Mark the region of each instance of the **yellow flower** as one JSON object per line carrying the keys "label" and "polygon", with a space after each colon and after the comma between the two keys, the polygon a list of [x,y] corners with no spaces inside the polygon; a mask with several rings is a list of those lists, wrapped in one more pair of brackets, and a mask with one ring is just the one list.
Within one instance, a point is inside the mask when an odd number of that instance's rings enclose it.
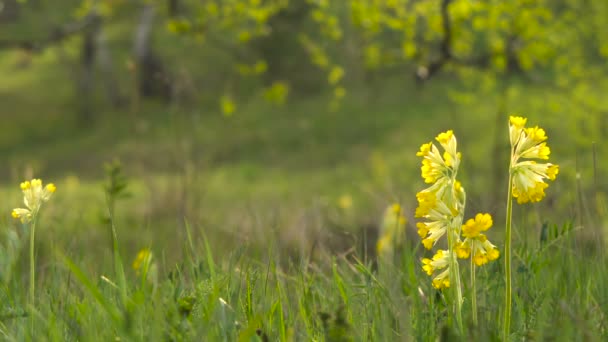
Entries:
{"label": "yellow flower", "polygon": [[511,146],[515,146],[518,142],[520,138],[524,128],[527,121],[527,119],[522,117],[515,116],[511,116],[510,119],[509,131],[510,135],[510,140]]}
{"label": "yellow flower", "polygon": [[[452,130],[447,131],[439,134],[436,139],[441,145],[449,156],[448,158],[455,161],[457,163],[460,159],[460,155],[457,151],[457,141],[455,136]],[[449,164],[452,164],[451,160]]]}
{"label": "yellow flower", "polygon": [[422,259],[422,267],[427,275],[432,276],[435,271],[445,269],[444,271],[439,274],[434,278],[432,283],[435,288],[440,289],[446,288],[450,286],[449,279],[449,252],[446,250],[438,250],[431,260],[427,258]]}
{"label": "yellow flower", "polygon": [[511,191],[513,196],[519,204],[531,202],[540,202],[545,196],[545,190],[549,185],[545,183],[545,179],[554,180],[559,172],[558,166],[550,163],[538,163],[532,160],[524,161],[520,161],[520,159],[537,159],[548,160],[551,151],[546,143],[547,137],[546,133],[543,129],[536,126],[527,128],[525,126],[527,119],[520,117],[511,116],[509,125],[512,152],[511,159],[511,174],[513,182]]}
{"label": "yellow flower", "polygon": [[144,268],[148,267],[152,259],[152,255],[151,251],[147,248],[143,248],[145,249],[140,250],[137,255],[132,265],[133,268],[138,274],[142,268]]}
{"label": "yellow flower", "polygon": [[473,219],[469,219],[462,227],[462,234],[465,238],[463,242],[458,242],[455,249],[456,253],[459,258],[466,259],[473,255],[473,261],[477,266],[481,266],[490,261],[496,260],[499,256],[499,252],[497,248],[487,240],[487,237],[482,232],[486,231],[492,226],[493,222],[491,215],[489,214],[478,213]]}
{"label": "yellow flower", "polygon": [[445,145],[449,144],[449,143],[454,136],[452,130],[448,130],[448,131],[440,133],[436,138],[436,139],[441,145]]}
{"label": "yellow flower", "polygon": [[469,219],[462,228],[462,235],[466,238],[474,238],[478,236],[482,231],[486,231],[493,225],[492,218],[489,214],[484,214],[478,213],[474,219]]}
{"label": "yellow flower", "polygon": [[14,208],[11,214],[13,218],[20,219],[23,224],[27,223],[33,220],[36,216],[43,202],[47,202],[56,190],[56,186],[52,183],[47,184],[45,187],[42,187],[42,181],[39,179],[33,179],[30,181],[25,181],[20,184],[20,187],[23,193],[25,208]]}
{"label": "yellow flower", "polygon": [[450,287],[449,274],[448,270],[447,270],[442,273],[433,279],[432,283],[433,287],[439,290],[442,290]]}
{"label": "yellow flower", "polygon": [[434,271],[434,269],[432,265],[432,260],[427,258],[423,258],[425,259],[422,259],[423,267],[422,266],[423,270],[427,273],[427,275],[431,276]]}
{"label": "yellow flower", "polygon": [[545,194],[544,190],[549,186],[544,181],[545,179],[554,180],[559,171],[559,166],[549,163],[540,164],[533,161],[525,161],[518,163],[512,167],[513,184],[512,193],[514,198],[516,198],[518,203],[521,204],[529,202],[538,202],[544,198]]}
{"label": "yellow flower", "polygon": [[484,265],[490,261],[496,260],[500,254],[496,246],[491,243],[484,234],[480,234],[473,238],[468,238],[457,246],[456,252],[459,258],[467,259],[472,253],[473,257],[473,262],[478,266]]}
{"label": "yellow flower", "polygon": [[470,247],[466,244],[462,242],[458,242],[456,246],[456,253],[458,257],[459,258],[466,259],[469,257],[471,252]]}
{"label": "yellow flower", "polygon": [[[425,217],[430,221],[417,223],[418,233],[424,238],[422,242],[426,249],[430,249],[434,246],[438,239],[442,237],[446,232],[448,228],[452,223],[452,219],[454,215],[453,211],[448,208],[443,202],[437,202],[437,206],[431,209]],[[422,236],[423,232],[426,235]]]}
{"label": "yellow flower", "polygon": [[341,209],[346,210],[351,208],[353,203],[352,197],[349,195],[345,194],[340,197],[338,201],[338,205]]}
{"label": "yellow flower", "polygon": [[527,119],[522,117],[514,116],[510,116],[510,124],[516,129],[520,129],[520,130],[524,128],[527,121]]}
{"label": "yellow flower", "polygon": [[432,143],[430,141],[429,143],[423,144],[420,149],[420,151],[415,155],[423,157],[427,156],[430,152],[432,147]]}
{"label": "yellow flower", "polygon": [[440,179],[448,176],[454,171],[449,171],[458,167],[460,156],[456,151],[456,137],[449,131],[439,135],[437,139],[446,152],[442,155],[438,148],[432,143],[423,144],[416,155],[422,157],[423,157],[421,169],[421,173],[422,177],[426,183],[434,183]]}
{"label": "yellow flower", "polygon": [[405,237],[405,226],[407,221],[403,213],[402,207],[397,203],[391,205],[385,210],[380,227],[380,237],[377,243],[377,252],[379,256],[386,256],[393,252],[393,248],[401,246]]}
{"label": "yellow flower", "polygon": [[417,199],[420,205],[416,208],[415,217],[419,218],[427,216],[432,209],[436,206],[437,201],[436,197],[434,193],[429,191],[421,191],[416,194]]}
{"label": "yellow flower", "polygon": [[[435,139],[442,148],[443,152],[432,142],[421,145],[417,156],[422,157],[421,175],[425,182],[431,184],[429,187],[417,193],[418,206],[415,213],[416,218],[424,218],[425,222],[418,222],[416,225],[423,244],[426,249],[432,249],[440,238],[447,234],[460,235],[466,195],[463,187],[456,177],[461,158],[461,154],[457,150],[457,141],[453,131],[449,130],[438,134]],[[439,250],[432,259],[422,259],[423,269],[427,274],[431,275],[437,270],[445,268],[441,273],[435,276],[432,282],[433,286],[438,289],[444,289],[450,287],[450,275],[449,262],[455,263],[456,256],[467,257],[470,252],[467,246],[462,245],[460,249],[455,245],[450,245],[448,251]],[[454,273],[453,277],[460,277]]]}

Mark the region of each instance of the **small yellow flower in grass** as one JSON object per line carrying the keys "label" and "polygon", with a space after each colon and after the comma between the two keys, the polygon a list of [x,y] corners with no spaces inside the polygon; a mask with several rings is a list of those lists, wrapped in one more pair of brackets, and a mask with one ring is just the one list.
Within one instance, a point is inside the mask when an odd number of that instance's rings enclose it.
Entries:
{"label": "small yellow flower in grass", "polygon": [[22,223],[29,223],[37,214],[43,202],[47,202],[56,190],[56,186],[52,183],[48,183],[44,188],[40,179],[33,179],[30,181],[25,181],[19,184],[24,196],[24,203],[26,208],[14,208],[11,214],[13,218],[20,219]]}
{"label": "small yellow flower in grass", "polygon": [[391,205],[385,210],[381,224],[379,238],[376,246],[378,255],[382,257],[390,255],[393,253],[395,247],[401,246],[405,237],[405,226],[407,222],[406,217],[405,219],[403,208],[397,203]]}
{"label": "small yellow flower in grass", "polygon": [[341,209],[346,210],[351,208],[353,204],[353,200],[351,196],[347,194],[345,194],[341,196],[338,201],[338,205]]}
{"label": "small yellow flower in grass", "polygon": [[132,265],[133,269],[135,270],[137,274],[144,268],[148,267],[152,259],[152,255],[151,251],[147,248],[143,248],[145,249],[140,250],[137,255]]}

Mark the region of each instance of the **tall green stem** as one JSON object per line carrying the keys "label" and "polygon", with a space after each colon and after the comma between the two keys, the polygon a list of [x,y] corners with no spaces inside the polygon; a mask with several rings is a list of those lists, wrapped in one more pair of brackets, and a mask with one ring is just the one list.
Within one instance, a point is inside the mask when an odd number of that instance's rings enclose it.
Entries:
{"label": "tall green stem", "polygon": [[461,286],[460,275],[458,265],[456,258],[455,249],[455,243],[456,245],[454,227],[448,227],[448,240],[450,276],[450,280],[452,291],[454,298],[454,309],[457,323],[459,330],[461,334],[464,332],[461,308],[463,300]]}
{"label": "tall green stem", "polygon": [[[30,276],[29,299],[31,310],[33,310],[35,306],[35,248],[34,250],[35,242],[35,233],[36,223],[37,219],[35,214],[31,224],[30,241]],[[34,316],[33,311],[30,315],[30,320],[32,335],[34,331]]]}
{"label": "tall green stem", "polygon": [[503,341],[507,341],[510,334],[511,312],[512,298],[511,275],[511,249],[512,203],[512,196],[513,176],[510,166],[509,174],[507,207],[506,220],[505,247],[505,252],[504,256],[505,260],[505,295],[504,316],[503,337]]}
{"label": "tall green stem", "polygon": [[474,326],[477,326],[478,322],[477,313],[476,290],[476,266],[473,260],[473,257],[470,258],[471,262],[471,298],[472,310],[473,322]]}

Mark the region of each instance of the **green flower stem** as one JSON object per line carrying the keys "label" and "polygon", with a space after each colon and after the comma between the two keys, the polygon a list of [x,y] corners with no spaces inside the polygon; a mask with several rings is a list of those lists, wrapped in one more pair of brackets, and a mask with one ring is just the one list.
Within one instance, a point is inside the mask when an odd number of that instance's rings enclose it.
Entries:
{"label": "green flower stem", "polygon": [[450,272],[450,280],[452,291],[454,298],[454,309],[457,323],[460,333],[464,333],[462,315],[461,309],[463,300],[461,286],[460,275],[458,267],[458,263],[456,259],[455,248],[455,229],[452,227],[448,227],[448,241]]}
{"label": "green flower stem", "polygon": [[[35,244],[35,231],[37,218],[36,217],[35,213],[30,227],[31,230],[30,235],[30,278],[29,299],[29,303],[32,311],[35,307],[35,248],[34,250]],[[31,329],[33,335],[34,329],[34,314],[31,312],[30,317]]]}
{"label": "green flower stem", "polygon": [[507,207],[506,220],[505,247],[505,252],[504,256],[505,260],[505,301],[504,312],[503,341],[507,341],[510,334],[511,312],[512,298],[511,275],[511,249],[512,203],[512,196],[513,176],[510,166],[509,174]]}
{"label": "green flower stem", "polygon": [[473,322],[474,326],[477,326],[478,322],[477,312],[476,289],[476,266],[474,263],[472,255],[470,259],[471,261],[471,298]]}

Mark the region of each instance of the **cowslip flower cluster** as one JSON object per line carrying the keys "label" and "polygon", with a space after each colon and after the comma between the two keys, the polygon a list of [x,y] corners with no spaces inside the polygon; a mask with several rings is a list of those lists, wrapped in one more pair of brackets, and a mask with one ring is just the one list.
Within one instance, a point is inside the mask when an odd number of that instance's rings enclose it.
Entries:
{"label": "cowslip flower cluster", "polygon": [[25,181],[20,184],[20,186],[24,196],[24,203],[26,208],[14,208],[11,214],[15,219],[20,219],[22,223],[29,223],[32,219],[36,217],[39,210],[42,204],[43,203],[48,201],[56,190],[56,186],[52,183],[48,183],[44,188],[40,179],[33,179],[30,181]]}
{"label": "cowslip flower cluster", "polygon": [[433,287],[440,289],[446,288],[450,287],[449,266],[449,250],[438,250],[432,259],[425,258],[422,260],[423,266],[423,270],[428,274],[426,275],[432,276],[435,271],[444,270],[435,276],[432,282]]}
{"label": "cowslip flower cluster", "polygon": [[424,271],[431,276],[437,271],[441,271],[433,279],[432,285],[438,289],[450,288],[451,280],[450,272],[454,271],[453,279],[459,279],[457,268],[456,257],[463,258],[468,258],[472,255],[474,263],[480,266],[498,258],[499,254],[495,246],[490,243],[482,232],[490,228],[493,220],[489,214],[478,214],[463,225],[466,196],[465,190],[461,184],[456,178],[461,160],[461,153],[457,151],[457,140],[453,131],[449,130],[438,135],[435,139],[443,149],[443,154],[433,142],[423,144],[417,154],[422,159],[421,175],[425,182],[432,185],[417,193],[418,206],[414,215],[425,220],[416,224],[422,243],[426,249],[432,249],[441,238],[447,235],[448,245],[448,250],[439,250],[432,259],[424,258],[422,262]]}
{"label": "cowslip flower cluster", "polygon": [[456,252],[459,258],[467,259],[472,255],[473,261],[478,267],[486,264],[490,261],[496,260],[500,254],[496,246],[492,244],[482,232],[487,230],[491,227],[493,223],[491,215],[479,213],[473,218],[468,220],[462,227],[462,235],[465,239],[457,244],[456,248]]}
{"label": "cowslip flower cluster", "polygon": [[510,171],[512,175],[512,196],[517,199],[518,204],[522,204],[530,202],[540,202],[545,196],[545,189],[549,186],[545,181],[547,179],[554,181],[559,171],[558,165],[547,163],[538,163],[532,159],[548,160],[550,153],[550,149],[546,143],[547,137],[544,130],[538,127],[525,127],[528,119],[516,116],[511,116],[509,122],[509,129],[511,149],[511,164]]}
{"label": "cowslip flower cluster", "polygon": [[405,217],[403,208],[397,203],[390,206],[385,210],[380,228],[380,234],[376,246],[377,253],[379,257],[386,257],[390,255],[394,252],[394,248],[399,246],[403,243],[403,239],[405,232],[405,228],[407,221]]}
{"label": "cowslip flower cluster", "polygon": [[545,180],[555,180],[559,170],[558,165],[547,163],[539,163],[532,159],[548,160],[551,151],[546,143],[547,137],[545,131],[537,126],[533,127],[526,127],[527,119],[519,116],[509,116],[509,136],[511,148],[511,156],[509,168],[509,177],[507,210],[505,230],[505,295],[503,335],[503,339],[508,340],[510,333],[512,294],[511,263],[512,208],[513,198],[517,199],[518,204],[532,203],[541,201],[545,196],[545,190],[548,186]]}

